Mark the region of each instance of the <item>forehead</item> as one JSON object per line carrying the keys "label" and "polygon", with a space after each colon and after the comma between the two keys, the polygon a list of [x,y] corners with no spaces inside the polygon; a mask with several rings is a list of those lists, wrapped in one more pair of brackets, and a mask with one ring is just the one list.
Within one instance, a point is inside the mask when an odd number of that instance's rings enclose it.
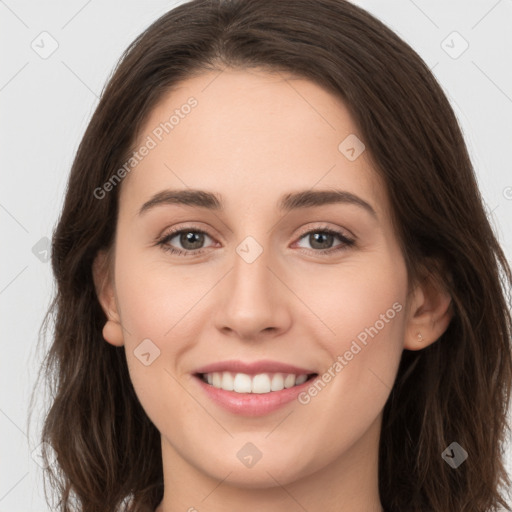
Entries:
{"label": "forehead", "polygon": [[124,180],[121,192],[122,202],[140,206],[148,197],[166,188],[195,188],[217,192],[236,206],[261,205],[289,191],[319,188],[340,188],[362,195],[373,204],[380,216],[387,215],[388,205],[383,182],[372,166],[367,152],[363,151],[357,159],[347,158],[346,147],[359,144],[354,137],[363,138],[342,100],[310,81],[284,74],[250,70],[225,70],[221,72],[207,72],[184,81],[168,92],[148,116],[133,148],[138,151],[144,146],[150,148]]}

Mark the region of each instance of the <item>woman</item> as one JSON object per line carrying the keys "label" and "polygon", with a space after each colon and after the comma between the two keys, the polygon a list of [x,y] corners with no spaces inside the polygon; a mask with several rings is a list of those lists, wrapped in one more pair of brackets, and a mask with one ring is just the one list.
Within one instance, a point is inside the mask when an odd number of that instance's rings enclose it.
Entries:
{"label": "woman", "polygon": [[109,511],[245,510],[250,511],[471,511],[512,510],[502,490],[510,486],[502,455],[512,378],[511,323],[505,296],[512,274],[486,216],[463,138],[446,96],[420,57],[383,24],[358,7],[341,0],[188,1],[162,16],[129,46],[107,86],[76,154],[61,217],[53,238],[52,263],[58,286],[54,303],[55,335],[43,369],[55,391],[41,437],[56,451],[58,466],[48,470],[62,510]]}

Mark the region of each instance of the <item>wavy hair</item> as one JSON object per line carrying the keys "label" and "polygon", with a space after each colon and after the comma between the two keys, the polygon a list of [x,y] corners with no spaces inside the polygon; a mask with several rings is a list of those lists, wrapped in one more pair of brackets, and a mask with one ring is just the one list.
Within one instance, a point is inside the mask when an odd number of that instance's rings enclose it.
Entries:
{"label": "wavy hair", "polygon": [[[101,333],[106,318],[96,295],[91,269],[98,250],[111,248],[116,226],[120,185],[100,200],[92,192],[109,180],[126,160],[149,113],[177,83],[206,71],[250,68],[287,73],[313,81],[343,101],[356,122],[376,170],[385,181],[392,208],[392,217],[406,262],[410,286],[428,278],[450,292],[454,317],[444,335],[422,351],[403,351],[397,377],[384,410],[379,455],[379,490],[383,506],[390,512],[486,512],[510,508],[503,493],[511,484],[503,461],[512,378],[510,295],[511,271],[488,218],[461,130],[447,98],[424,61],[388,27],[364,10],[344,0],[193,0],[172,9],[147,28],[123,53],[104,90],[78,148],[69,177],[64,203],[52,240],[52,268],[56,281],[55,295],[41,327],[46,335],[50,320],[55,328],[39,374],[48,385],[49,399],[42,430],[43,456],[49,464],[52,450],[57,459],[45,472],[62,512],[153,511],[164,495],[160,435],[145,413],[131,385],[124,349],[105,342]],[[455,440],[470,454],[466,462],[454,470],[441,458],[442,451]]]}

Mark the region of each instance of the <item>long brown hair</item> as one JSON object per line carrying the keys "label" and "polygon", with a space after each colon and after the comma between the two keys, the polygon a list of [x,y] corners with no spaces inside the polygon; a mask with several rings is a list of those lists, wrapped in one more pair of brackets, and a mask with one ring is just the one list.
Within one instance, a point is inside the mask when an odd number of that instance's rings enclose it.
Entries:
{"label": "long brown hair", "polygon": [[[442,337],[424,350],[403,352],[397,378],[384,410],[379,456],[379,490],[383,506],[390,512],[488,512],[510,507],[501,492],[511,486],[502,461],[512,380],[511,320],[507,294],[512,280],[510,268],[488,220],[463,137],[450,104],[424,61],[402,40],[372,15],[344,0],[192,0],[164,14],[127,48],[107,85],[80,144],[70,174],[64,205],[52,242],[52,266],[57,285],[56,294],[42,326],[45,333],[50,319],[54,320],[54,333],[41,370],[49,385],[51,401],[42,430],[42,440],[55,451],[58,460],[45,471],[63,511],[153,511],[163,497],[163,483],[160,434],[144,412],[131,385],[124,350],[105,342],[101,334],[106,318],[96,296],[90,267],[98,250],[111,247],[115,230],[120,185],[100,199],[93,192],[109,180],[125,161],[148,114],[172,87],[185,79],[207,70],[259,68],[310,79],[341,99],[350,110],[378,172],[385,181],[411,285],[423,279],[435,279],[452,297],[454,317]],[[454,440],[468,452],[468,459],[455,470],[440,455]]]}

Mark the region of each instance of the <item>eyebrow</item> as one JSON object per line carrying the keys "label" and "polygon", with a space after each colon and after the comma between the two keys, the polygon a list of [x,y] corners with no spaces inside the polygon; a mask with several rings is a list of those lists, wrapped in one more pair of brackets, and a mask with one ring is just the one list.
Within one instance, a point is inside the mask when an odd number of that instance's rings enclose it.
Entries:
{"label": "eyebrow", "polygon": [[[349,192],[335,189],[329,189],[327,190],[306,190],[283,195],[278,203],[278,210],[285,212],[304,208],[317,207],[333,204],[350,204],[358,206],[362,208],[376,218],[377,216],[376,212],[370,204],[358,196]],[[183,189],[181,190],[164,190],[157,193],[142,205],[139,211],[139,216],[156,206],[163,205],[174,204],[199,207],[215,211],[224,211],[223,201],[221,195],[206,191],[194,189]]]}

